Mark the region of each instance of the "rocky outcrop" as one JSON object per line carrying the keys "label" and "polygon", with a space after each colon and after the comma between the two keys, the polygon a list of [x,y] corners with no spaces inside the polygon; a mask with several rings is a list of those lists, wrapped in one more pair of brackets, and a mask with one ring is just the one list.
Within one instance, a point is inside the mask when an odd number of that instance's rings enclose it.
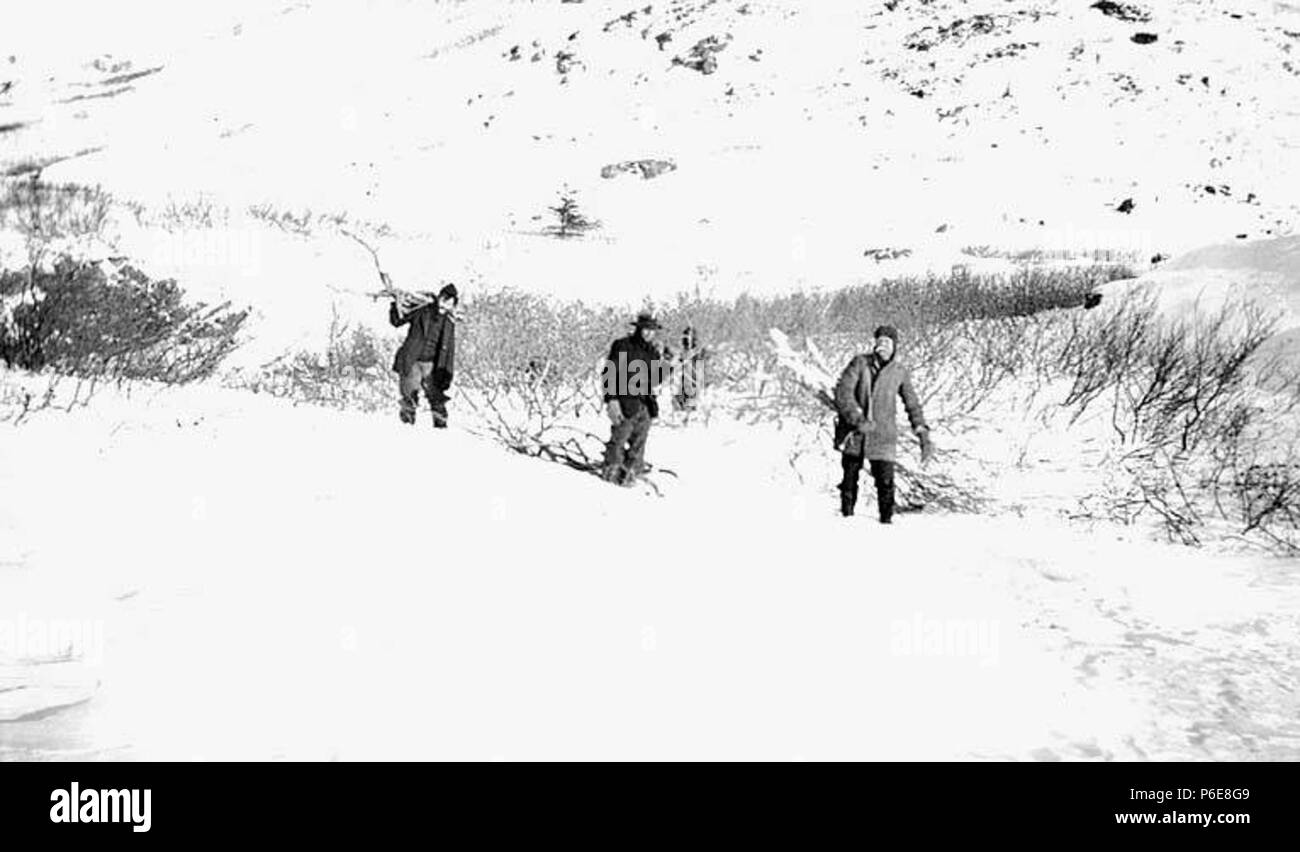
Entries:
{"label": "rocky outcrop", "polygon": [[680,65],[700,72],[705,75],[712,75],[717,69],[718,63],[717,54],[723,51],[731,40],[730,34],[721,39],[716,36],[710,36],[702,39],[694,45],[685,57],[674,57],[672,64],[676,66]]}
{"label": "rocky outcrop", "polygon": [[1097,0],[1090,8],[1096,9],[1108,16],[1127,22],[1148,22],[1151,18],[1150,13],[1137,5],[1112,2],[1112,0]]}
{"label": "rocky outcrop", "polygon": [[604,166],[601,171],[602,178],[608,179],[616,177],[622,174],[637,174],[643,179],[651,179],[677,169],[677,165],[670,160],[648,159],[631,160]]}

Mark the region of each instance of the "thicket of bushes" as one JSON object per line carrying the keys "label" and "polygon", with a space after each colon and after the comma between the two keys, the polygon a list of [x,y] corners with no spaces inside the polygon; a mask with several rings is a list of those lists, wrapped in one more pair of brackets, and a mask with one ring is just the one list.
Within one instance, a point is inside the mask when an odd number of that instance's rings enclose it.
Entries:
{"label": "thicket of bushes", "polygon": [[27,180],[11,180],[0,183],[0,229],[17,233],[23,237],[27,253],[26,261],[29,266],[36,265],[49,253],[62,251],[67,243],[99,236],[104,230],[111,216],[114,200],[98,187],[87,187],[74,184],[50,184]]}
{"label": "thicket of bushes", "polygon": [[154,280],[127,262],[85,262],[77,253],[80,242],[101,236],[113,210],[113,200],[99,188],[47,184],[26,180],[5,183],[0,191],[0,226],[23,237],[26,254],[22,261],[0,269],[0,359],[7,367],[83,378],[121,380],[143,379],[180,384],[208,377],[237,345],[248,312],[187,301],[179,284],[173,280]]}
{"label": "thicket of bushes", "polygon": [[238,370],[228,373],[224,379],[228,386],[276,396],[310,404],[375,411],[391,408],[395,405],[393,373],[389,370],[397,344],[392,338],[379,335],[364,326],[346,322],[333,310],[326,347],[323,352],[301,351],[280,358],[256,370]]}
{"label": "thicket of bushes", "polygon": [[36,371],[50,368],[62,374],[115,379],[142,379],[182,384],[209,376],[236,346],[247,311],[231,311],[228,305],[214,306],[187,303],[177,282],[170,280],[155,281],[128,264],[107,272],[102,265],[76,261],[66,256],[58,258],[50,269],[7,270],[0,273],[0,300],[13,303],[0,326],[0,358],[7,366]]}
{"label": "thicket of bushes", "polygon": [[[828,374],[865,348],[872,328],[884,322],[898,327],[930,420],[951,431],[976,427],[984,405],[1014,397],[1026,423],[1069,425],[1101,416],[1112,433],[1109,489],[1084,499],[1079,514],[1131,522],[1150,516],[1175,540],[1198,544],[1212,527],[1291,554],[1300,550],[1300,380],[1264,363],[1263,351],[1274,330],[1271,318],[1249,304],[1232,305],[1206,323],[1166,323],[1149,302],[1135,301],[1088,312],[1079,309],[1095,286],[1132,274],[1122,266],[1087,266],[1068,269],[1027,268],[1006,278],[964,274],[891,280],[832,292],[720,300],[685,294],[653,308],[665,326],[660,341],[676,348],[682,330],[689,325],[710,353],[699,378],[717,402],[704,410],[762,421],[797,419],[812,433],[830,428],[826,408],[779,366],[768,335],[775,328],[823,353]],[[10,367],[84,377],[185,382],[211,375],[236,344],[247,312],[189,304],[175,281],[153,281],[130,265],[83,263],[62,252],[68,241],[100,233],[112,202],[97,189],[9,182],[0,194],[0,224],[26,237],[27,263],[0,271],[0,358]],[[604,436],[597,376],[611,339],[628,332],[629,311],[509,291],[469,294],[464,306],[455,390],[466,421],[514,450],[587,469],[596,463]],[[401,332],[383,333],[344,323],[335,315],[326,351],[287,356],[257,372],[228,376],[237,385],[313,403],[378,410],[394,407],[394,378],[388,368]],[[931,502],[956,487],[946,471],[920,471],[905,461],[901,482]]]}
{"label": "thicket of bushes", "polygon": [[[665,326],[660,341],[677,350],[683,328],[691,325],[711,355],[701,369],[704,388],[725,391],[734,413],[760,419],[802,406],[809,417],[823,422],[825,413],[799,399],[780,374],[768,342],[771,328],[816,341],[838,360],[861,349],[874,326],[887,321],[903,329],[909,359],[916,364],[929,409],[940,419],[974,408],[992,385],[1014,375],[1021,364],[1039,364],[1039,353],[1021,348],[1022,337],[1041,342],[1042,335],[1025,333],[1053,308],[1079,307],[1094,286],[1130,274],[1120,267],[1084,267],[1073,270],[1027,270],[1005,279],[966,275],[900,279],[833,292],[767,297],[744,296],[727,301],[687,295],[653,308]],[[512,449],[581,467],[590,465],[600,450],[600,391],[597,382],[598,369],[612,339],[629,331],[629,311],[575,301],[563,302],[514,290],[468,296],[458,342],[456,391],[478,426]],[[317,367],[304,363],[304,356],[276,365],[258,388],[318,402],[368,408],[392,404],[392,376],[379,371],[346,369],[358,357],[339,352]],[[367,347],[392,349],[393,338],[378,338]],[[349,342],[363,330],[347,329],[336,337]]]}
{"label": "thicket of bushes", "polygon": [[982,276],[959,272],[949,276],[904,277],[827,292],[799,293],[774,297],[743,296],[727,301],[682,295],[672,304],[661,306],[660,313],[672,331],[691,324],[706,342],[720,342],[740,351],[767,353],[768,331],[774,327],[794,337],[829,339],[841,334],[860,341],[878,324],[889,323],[905,331],[981,319],[998,319],[1028,316],[1052,309],[1081,306],[1092,288],[1116,279],[1132,277],[1131,271],[1122,266],[1087,266],[1060,270],[1026,268],[1008,276]]}
{"label": "thicket of bushes", "polygon": [[1277,318],[1250,302],[1231,303],[1202,320],[1161,321],[1151,300],[1136,298],[1119,305],[1070,336],[1060,355],[1061,372],[1071,383],[1061,404],[1073,422],[1090,413],[1104,415],[1113,431],[1115,450],[1110,459],[1116,473],[1110,491],[1085,501],[1084,514],[1131,522],[1143,516],[1152,516],[1173,540],[1199,545],[1207,529],[1216,528],[1286,553],[1300,553],[1300,378],[1293,363],[1261,357],[1262,347],[1274,333]]}
{"label": "thicket of bushes", "polygon": [[[1137,298],[1093,312],[1078,309],[1096,285],[1129,275],[1122,267],[1086,267],[1072,270],[1028,270],[1006,279],[971,277],[903,279],[833,293],[719,301],[689,297],[659,308],[670,346],[681,328],[691,324],[716,354],[703,378],[707,387],[724,392],[734,413],[760,420],[797,415],[814,428],[829,428],[826,410],[777,367],[766,335],[772,327],[816,343],[833,370],[862,348],[876,323],[899,325],[930,419],[955,431],[972,424],[989,400],[1015,398],[1026,424],[1056,422],[1063,429],[1089,415],[1108,418],[1115,443],[1104,463],[1112,468],[1114,489],[1087,501],[1081,512],[1132,523],[1150,517],[1174,540],[1198,544],[1207,533],[1238,535],[1282,553],[1300,550],[1300,382],[1261,356],[1275,328],[1273,318],[1251,303],[1227,305],[1218,316],[1179,322],[1163,320],[1151,302]],[[465,336],[469,365],[461,372],[463,393],[489,416],[490,431],[516,450],[573,464],[595,456],[602,436],[585,431],[583,417],[598,414],[595,373],[611,337],[625,332],[627,317],[616,311],[504,292],[469,304]],[[926,472],[910,465],[904,475],[910,489],[931,500],[954,486],[943,469]]]}

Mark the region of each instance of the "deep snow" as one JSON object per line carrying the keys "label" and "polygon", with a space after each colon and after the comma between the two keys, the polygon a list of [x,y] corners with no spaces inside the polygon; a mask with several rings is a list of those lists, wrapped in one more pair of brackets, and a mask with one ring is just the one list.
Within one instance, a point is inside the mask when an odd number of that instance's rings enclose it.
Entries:
{"label": "deep snow", "polygon": [[103,643],[33,659],[0,659],[0,756],[8,758],[739,758],[1284,759],[1296,757],[1296,575],[1274,561],[1147,543],[1108,527],[1072,530],[1033,504],[1005,516],[906,515],[893,528],[834,516],[833,456],[805,487],[782,472],[788,435],[738,423],[656,429],[650,456],[680,474],[663,500],[613,488],[589,476],[510,455],[466,432],[404,428],[389,416],[337,413],[234,392],[196,388],[96,398],[87,409],[39,414],[0,440],[0,618],[32,625],[59,619],[102,623]]}

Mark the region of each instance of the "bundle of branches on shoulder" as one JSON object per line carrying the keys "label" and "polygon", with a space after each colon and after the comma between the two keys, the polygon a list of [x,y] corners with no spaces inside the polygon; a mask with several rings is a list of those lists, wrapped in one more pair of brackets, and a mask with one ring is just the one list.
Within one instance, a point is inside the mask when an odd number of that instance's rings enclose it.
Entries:
{"label": "bundle of branches on shoulder", "polygon": [[[831,367],[826,358],[813,341],[809,340],[804,351],[796,350],[783,332],[772,328],[770,335],[772,348],[780,368],[788,379],[794,399],[788,411],[814,412],[829,428],[837,411],[834,394],[839,372]],[[920,467],[919,460],[913,463],[899,460],[895,476],[899,508],[904,511],[932,506],[951,511],[974,512],[986,506],[987,500],[974,485],[959,478],[951,464]],[[936,460],[952,460],[955,451],[936,447]],[[831,447],[831,429],[827,428],[826,446]]]}
{"label": "bundle of branches on shoulder", "polygon": [[[386,273],[381,273],[381,280],[383,285],[380,290],[371,295],[376,299],[390,299],[396,304],[400,313],[404,315],[434,303],[438,300],[437,290],[417,292],[408,291],[394,286]],[[467,317],[462,307],[458,304],[447,312],[454,321],[463,322]],[[449,282],[441,279],[434,286],[439,289]]]}
{"label": "bundle of branches on shoulder", "polygon": [[[437,301],[436,291],[415,292],[398,287],[394,284],[390,275],[383,269],[378,256],[378,251],[373,244],[347,229],[339,228],[340,232],[362,246],[370,255],[382,284],[379,289],[365,294],[374,300],[391,300],[396,304],[399,312],[405,315]],[[465,318],[458,304],[451,312],[453,319],[460,321]],[[439,280],[436,285],[438,289],[450,282]]]}

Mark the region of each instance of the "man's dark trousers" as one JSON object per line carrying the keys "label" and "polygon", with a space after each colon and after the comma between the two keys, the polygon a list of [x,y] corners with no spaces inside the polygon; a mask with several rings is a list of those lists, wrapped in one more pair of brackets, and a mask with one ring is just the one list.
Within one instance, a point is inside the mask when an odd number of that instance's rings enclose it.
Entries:
{"label": "man's dark trousers", "polygon": [[612,425],[610,439],[606,447],[604,463],[604,474],[606,479],[617,483],[641,473],[644,460],[644,452],[652,420],[644,406],[638,406],[637,412],[631,416],[625,416],[616,424]]}
{"label": "man's dark trousers", "polygon": [[433,362],[417,361],[412,363],[406,374],[402,375],[399,380],[400,401],[400,417],[403,422],[412,424],[416,422],[420,391],[424,390],[432,411],[434,427],[445,428],[448,420],[447,403],[449,397],[436,381],[436,373]]}
{"label": "man's dark trousers", "polygon": [[[882,523],[891,523],[894,509],[895,485],[894,481],[895,463],[891,461],[871,459],[868,465],[876,487],[879,516]],[[844,476],[840,485],[842,515],[853,515],[858,496],[858,485],[861,472],[865,462],[864,457],[848,454],[842,454],[842,465]]]}

